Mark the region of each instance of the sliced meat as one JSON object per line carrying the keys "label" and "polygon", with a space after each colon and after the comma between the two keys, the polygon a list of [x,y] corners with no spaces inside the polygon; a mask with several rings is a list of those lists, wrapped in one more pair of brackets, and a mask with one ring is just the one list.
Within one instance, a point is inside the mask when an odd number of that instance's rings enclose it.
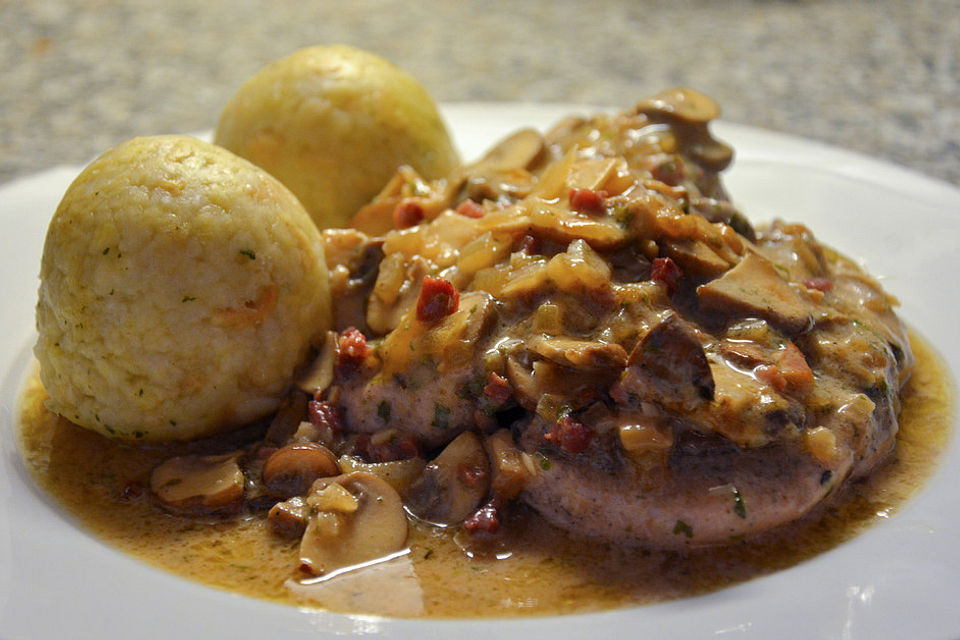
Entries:
{"label": "sliced meat", "polygon": [[470,292],[461,297],[458,311],[427,327],[415,319],[415,308],[409,312],[380,348],[383,365],[378,371],[344,381],[338,401],[349,430],[364,433],[372,433],[389,428],[415,436],[420,443],[429,448],[444,444],[475,424],[474,414],[486,379],[485,371],[477,353],[481,348],[481,339],[497,314],[491,296],[478,292]]}
{"label": "sliced meat", "polygon": [[[626,114],[566,121],[544,137],[527,130],[507,139],[484,159],[455,173],[446,185],[399,180],[384,192],[400,200],[419,199],[425,223],[389,232],[367,261],[377,267],[377,276],[355,277],[360,236],[340,236],[334,249],[352,260],[345,281],[368,287],[364,321],[370,335],[369,353],[350,370],[339,368],[327,395],[343,409],[347,432],[378,433],[369,440],[390,438],[387,429],[417,439],[420,451],[436,450],[467,430],[490,434],[511,424],[488,441],[495,502],[519,496],[572,534],[665,547],[718,543],[765,530],[801,517],[845,479],[866,473],[886,457],[894,443],[899,390],[909,375],[911,359],[908,336],[891,309],[895,302],[854,263],[820,244],[803,225],[777,222],[755,231],[730,202],[716,174],[732,159],[730,148],[712,138],[707,128],[717,106],[695,92],[676,90],[652,98]],[[441,313],[416,316],[414,306],[436,286],[421,286],[426,275],[443,281]],[[477,515],[498,507],[490,502],[469,518],[481,530],[493,521]],[[406,193],[421,185],[437,198]]]}
{"label": "sliced meat", "polygon": [[464,389],[470,389],[479,374],[474,367],[466,366],[439,372],[435,368],[422,366],[411,369],[402,376],[375,377],[371,380],[352,382],[343,387],[339,402],[350,431],[364,433],[373,433],[390,428],[415,436],[419,442],[429,448],[444,444],[474,424],[475,401],[464,393]]}
{"label": "sliced meat", "polygon": [[[582,536],[666,548],[679,548],[723,543],[756,534],[802,517],[828,494],[846,476],[850,466],[849,458],[828,466],[795,449],[782,446],[748,450],[715,443],[705,448],[675,447],[665,467],[652,483],[650,471],[626,458],[619,469],[591,463],[582,456],[575,457],[547,454],[537,474],[526,483],[520,498],[554,524]],[[520,445],[529,452],[542,451],[535,428],[525,432]]]}

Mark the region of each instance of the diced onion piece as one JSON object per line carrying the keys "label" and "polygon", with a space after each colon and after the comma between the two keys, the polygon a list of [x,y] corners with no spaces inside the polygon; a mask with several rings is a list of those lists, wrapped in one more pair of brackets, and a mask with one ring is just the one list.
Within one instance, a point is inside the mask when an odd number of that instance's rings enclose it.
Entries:
{"label": "diced onion piece", "polygon": [[814,458],[823,463],[828,464],[834,463],[839,457],[839,452],[835,435],[832,431],[822,426],[806,431],[804,435],[804,445],[806,449]]}
{"label": "diced onion piece", "polygon": [[318,511],[324,511],[348,514],[353,513],[359,508],[358,500],[346,489],[342,485],[334,483],[330,483],[325,486],[317,490],[310,493],[306,500],[307,504]]}

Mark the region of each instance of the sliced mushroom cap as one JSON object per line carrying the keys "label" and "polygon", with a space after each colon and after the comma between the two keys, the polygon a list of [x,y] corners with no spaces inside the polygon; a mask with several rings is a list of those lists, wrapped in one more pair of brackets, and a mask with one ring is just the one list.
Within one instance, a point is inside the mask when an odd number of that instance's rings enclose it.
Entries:
{"label": "sliced mushroom cap", "polygon": [[[546,398],[557,398],[557,406],[562,405],[574,410],[581,408],[590,402],[597,389],[607,389],[617,378],[625,360],[625,352],[614,350],[604,354],[605,360],[595,359],[596,365],[584,366],[561,365],[550,359],[535,359],[528,356],[534,352],[511,354],[506,357],[504,370],[515,400],[523,408],[540,413]],[[582,353],[571,356],[575,360],[589,364],[596,353],[591,356]],[[604,366],[599,362],[616,363],[620,365]],[[552,420],[556,416],[544,416]]]}
{"label": "sliced mushroom cap", "polygon": [[707,277],[714,278],[720,276],[731,267],[731,263],[701,240],[689,239],[681,239],[679,240],[667,240],[661,244],[663,254],[674,260],[681,268],[683,273],[700,277]]}
{"label": "sliced mushroom cap", "polygon": [[178,513],[195,514],[226,514],[236,512],[242,504],[244,485],[244,477],[238,462],[238,453],[211,456],[189,455],[170,458],[156,467],[151,474],[150,486],[153,493],[166,507]]}
{"label": "sliced mushroom cap", "polygon": [[418,518],[437,525],[458,525],[475,512],[487,495],[490,485],[490,473],[489,462],[479,437],[471,432],[464,432],[452,441],[424,470],[418,479],[411,484],[405,495],[407,509]]}
{"label": "sliced mushroom cap", "polygon": [[514,441],[508,429],[500,429],[485,439],[484,445],[490,461],[492,478],[491,487],[494,497],[504,503],[513,499],[523,490],[530,478],[536,474],[536,468],[529,454],[520,450]]}
{"label": "sliced mushroom cap", "polygon": [[285,501],[278,502],[269,510],[267,518],[272,530],[277,534],[287,538],[294,538],[303,534],[307,525],[310,509],[302,496],[296,496]]}
{"label": "sliced mushroom cap", "polygon": [[338,334],[333,331],[328,331],[325,336],[324,341],[316,358],[304,368],[295,381],[296,387],[301,391],[312,396],[326,390],[334,380],[334,369],[338,354]]}
{"label": "sliced mushroom cap", "polygon": [[688,410],[713,398],[714,382],[704,349],[693,328],[673,312],[666,316],[641,339],[630,354],[626,371],[611,391],[611,395],[623,404],[634,404],[643,400],[654,400],[669,410]]}
{"label": "sliced mushroom cap", "polygon": [[536,336],[529,341],[529,350],[560,365],[585,369],[602,368],[621,368],[627,363],[627,353],[620,344],[595,341],[581,340],[562,336],[554,337]]}
{"label": "sliced mushroom cap", "polygon": [[698,287],[697,294],[701,310],[729,317],[757,317],[765,320],[775,327],[792,334],[800,333],[812,325],[816,305],[802,292],[781,276],[773,262],[759,254],[749,251],[738,264],[719,278]]}
{"label": "sliced mushroom cap", "polygon": [[408,258],[399,252],[387,255],[381,262],[376,281],[368,300],[365,319],[367,325],[375,334],[387,334],[399,325],[407,312],[414,309],[419,296],[423,279],[431,270],[428,261],[420,255],[415,255]]}
{"label": "sliced mushroom cap", "polygon": [[300,424],[307,416],[307,396],[298,392],[292,392],[287,397],[273,418],[263,439],[266,445],[279,446],[289,441],[298,428]]}
{"label": "sliced mushroom cap", "polygon": [[315,575],[377,559],[403,549],[408,535],[408,524],[400,497],[386,481],[370,473],[358,472],[318,480],[311,489],[306,501],[314,511],[310,517],[300,545],[300,560],[303,569]]}
{"label": "sliced mushroom cap", "polygon": [[639,103],[636,108],[637,112],[645,115],[655,122],[666,122],[672,125],[673,130],[681,140],[681,146],[685,148],[685,153],[703,167],[712,171],[720,171],[728,166],[733,156],[733,150],[727,145],[714,139],[709,133],[707,128],[708,122],[720,116],[720,109],[717,103],[706,95],[688,88],[674,88]]}
{"label": "sliced mushroom cap", "polygon": [[272,495],[283,498],[305,494],[318,478],[334,476],[340,473],[336,457],[327,447],[315,442],[304,442],[290,444],[282,447],[270,455],[264,463],[262,471],[262,480],[265,487]]}
{"label": "sliced mushroom cap", "polygon": [[776,391],[749,372],[742,371],[726,362],[711,362],[711,376],[715,383],[714,401],[710,411],[702,410],[690,413],[686,418],[701,433],[716,433],[744,448],[762,447],[778,440],[792,439],[804,425],[805,417],[802,404]]}
{"label": "sliced mushroom cap", "polygon": [[639,103],[636,108],[638,112],[648,115],[667,115],[684,122],[700,124],[708,122],[718,117],[720,113],[719,105],[712,99],[704,94],[690,88],[673,88],[660,93]]}
{"label": "sliced mushroom cap", "polygon": [[519,130],[509,135],[494,145],[481,159],[471,166],[471,170],[476,170],[481,168],[496,171],[504,171],[517,168],[522,169],[528,169],[543,156],[545,149],[543,136],[535,130],[527,128]]}

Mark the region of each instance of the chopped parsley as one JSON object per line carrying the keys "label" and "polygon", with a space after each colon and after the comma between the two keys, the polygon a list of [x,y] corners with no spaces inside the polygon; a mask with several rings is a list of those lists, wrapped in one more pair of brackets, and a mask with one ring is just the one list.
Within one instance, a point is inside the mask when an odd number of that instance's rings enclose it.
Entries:
{"label": "chopped parsley", "polygon": [[542,453],[538,451],[535,455],[538,465],[541,469],[545,471],[550,469],[552,465],[551,461],[547,456]]}
{"label": "chopped parsley", "polygon": [[379,403],[377,411],[378,415],[383,421],[385,423],[389,423],[391,416],[391,407],[390,403],[384,400]]}
{"label": "chopped parsley", "polygon": [[252,260],[256,260],[256,255],[254,251],[249,249],[243,249],[238,252]]}
{"label": "chopped parsley", "polygon": [[443,404],[435,403],[434,408],[434,418],[431,424],[435,427],[441,429],[447,429],[450,425],[451,410]]}
{"label": "chopped parsley", "polygon": [[682,534],[689,538],[693,538],[693,528],[688,524],[682,520],[678,519],[674,527],[673,532],[676,535]]}
{"label": "chopped parsley", "polygon": [[734,506],[733,510],[736,515],[744,520],[746,517],[746,506],[741,494],[738,489],[734,489],[733,493],[734,501]]}
{"label": "chopped parsley", "polygon": [[481,377],[477,376],[477,377],[472,378],[457,388],[456,395],[460,398],[466,400],[473,400],[482,396],[485,385],[485,380]]}

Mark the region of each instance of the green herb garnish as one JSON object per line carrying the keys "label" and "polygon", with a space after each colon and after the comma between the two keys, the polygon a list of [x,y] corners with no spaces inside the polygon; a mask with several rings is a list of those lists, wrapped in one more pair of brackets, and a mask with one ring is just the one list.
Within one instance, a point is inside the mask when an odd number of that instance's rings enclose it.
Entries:
{"label": "green herb garnish", "polygon": [[736,515],[744,520],[746,517],[746,510],[745,503],[743,499],[741,494],[738,489],[734,489],[733,493],[734,499],[734,506],[733,510]]}
{"label": "green herb garnish", "polygon": [[675,534],[682,534],[689,538],[693,538],[693,528],[682,520],[677,520],[673,532]]}
{"label": "green herb garnish", "polygon": [[391,416],[391,407],[390,403],[384,400],[379,403],[377,411],[378,415],[385,423],[389,423]]}
{"label": "green herb garnish", "polygon": [[449,425],[451,410],[443,404],[435,403],[434,410],[434,419],[431,425],[440,429],[447,429]]}

